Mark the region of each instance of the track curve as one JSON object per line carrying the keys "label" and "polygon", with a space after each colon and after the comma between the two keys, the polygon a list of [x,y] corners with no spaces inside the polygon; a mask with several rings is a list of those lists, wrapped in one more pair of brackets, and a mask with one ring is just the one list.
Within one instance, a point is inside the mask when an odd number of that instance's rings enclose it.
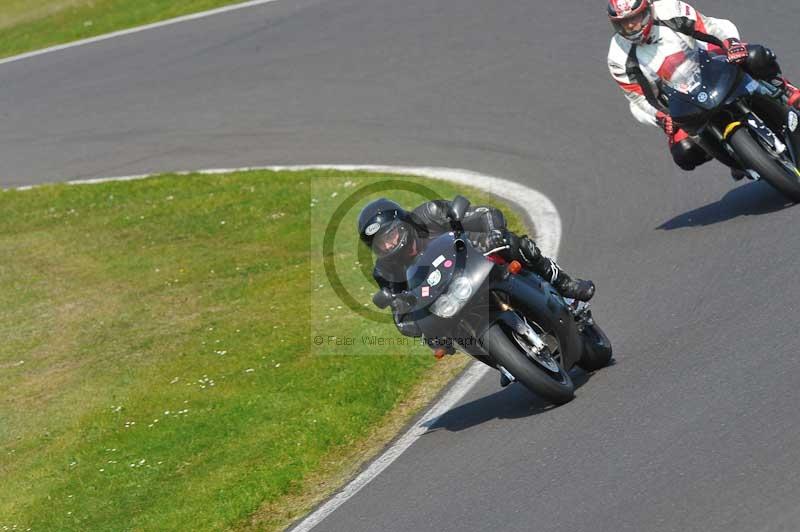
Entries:
{"label": "track curve", "polygon": [[[797,342],[797,208],[787,208],[779,196],[760,183],[733,186],[723,168],[710,164],[688,175],[673,167],[659,132],[635,125],[604,67],[609,30],[600,1],[553,2],[454,0],[287,0],[1,66],[0,185],[9,186],[62,179],[201,167],[307,163],[368,163],[463,167],[524,182],[548,195],[558,207],[564,223],[560,260],[568,270],[593,277],[599,286],[595,313],[614,342],[617,364],[588,378],[571,404],[546,410],[518,386],[501,391],[493,378],[484,381],[366,489],[315,530],[504,530],[685,531],[772,531],[800,529],[800,429]],[[745,39],[775,47],[789,78],[800,79],[800,50],[795,42],[800,6],[794,0],[776,0],[765,6],[743,1],[699,0],[699,11],[736,20]]]}

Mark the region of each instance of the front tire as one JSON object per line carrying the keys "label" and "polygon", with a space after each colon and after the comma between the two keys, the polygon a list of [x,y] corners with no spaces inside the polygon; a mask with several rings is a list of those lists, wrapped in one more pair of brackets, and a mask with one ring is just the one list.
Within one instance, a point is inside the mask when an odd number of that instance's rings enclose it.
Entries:
{"label": "front tire", "polygon": [[729,143],[746,167],[756,171],[761,177],[785,196],[795,202],[800,202],[800,176],[786,168],[767,152],[753,137],[747,127],[740,127],[730,136]]}
{"label": "front tire", "polygon": [[575,387],[568,373],[560,366],[558,375],[546,370],[527,357],[523,352],[509,337],[505,330],[500,325],[496,324],[487,330],[483,337],[484,347],[493,356],[497,363],[507,370],[528,389],[548,401],[555,404],[564,404],[574,398]]}

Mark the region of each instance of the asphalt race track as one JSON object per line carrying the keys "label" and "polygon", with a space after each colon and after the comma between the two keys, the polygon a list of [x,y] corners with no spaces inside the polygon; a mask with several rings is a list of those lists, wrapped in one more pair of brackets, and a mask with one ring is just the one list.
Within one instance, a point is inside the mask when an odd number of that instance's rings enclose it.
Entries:
{"label": "asphalt race track", "polygon": [[[754,531],[800,531],[800,358],[798,354],[798,262],[800,214],[762,183],[734,184],[723,167],[713,162],[690,174],[674,168],[659,131],[635,124],[604,65],[610,31],[602,0],[545,3],[526,0],[281,0],[276,3],[158,29],[0,66],[0,185],[5,187],[57,180],[208,167],[310,163],[369,163],[460,167],[521,181],[548,195],[559,208],[564,225],[560,261],[567,269],[597,281],[596,316],[614,342],[617,364],[584,379],[573,403],[549,410],[518,385],[501,391],[494,372],[386,471],[318,527],[320,531]],[[735,20],[747,41],[772,45],[790,78],[800,79],[800,45],[797,41],[798,1],[698,0],[699,11]]]}

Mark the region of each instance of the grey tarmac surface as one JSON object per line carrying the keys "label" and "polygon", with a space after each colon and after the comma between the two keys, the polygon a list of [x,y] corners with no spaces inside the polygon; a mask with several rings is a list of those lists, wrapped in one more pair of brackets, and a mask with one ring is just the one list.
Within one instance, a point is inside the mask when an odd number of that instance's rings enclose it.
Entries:
{"label": "grey tarmac surface", "polygon": [[[610,34],[602,0],[545,3],[520,0],[285,0],[272,4],[60,52],[0,67],[0,185],[9,186],[67,179],[194,168],[297,163],[373,163],[461,167],[525,182],[551,197],[564,222],[560,261],[568,270],[597,281],[596,315],[614,343],[617,364],[584,379],[575,402],[548,410],[518,386],[502,390],[492,374],[376,480],[318,527],[320,531],[701,531],[794,531],[800,529],[800,446],[798,327],[798,211],[761,183],[734,184],[721,166],[711,163],[690,174],[673,167],[660,132],[634,123],[621,93],[608,77],[604,61]],[[800,5],[794,0],[757,2],[699,0],[699,11],[736,20],[746,40],[774,46],[789,77],[800,78],[800,47],[796,41]]]}

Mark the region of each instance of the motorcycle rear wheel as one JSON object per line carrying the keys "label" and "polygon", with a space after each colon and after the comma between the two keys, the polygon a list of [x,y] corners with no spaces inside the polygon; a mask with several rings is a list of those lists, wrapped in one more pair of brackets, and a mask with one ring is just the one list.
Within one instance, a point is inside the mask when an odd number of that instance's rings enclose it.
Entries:
{"label": "motorcycle rear wheel", "polygon": [[484,348],[489,351],[496,361],[513,375],[517,381],[522,383],[528,389],[551,403],[559,405],[571,401],[574,397],[575,387],[568,373],[560,365],[558,374],[546,370],[538,365],[524,354],[522,350],[509,338],[509,334],[500,325],[496,324],[487,330],[483,336]]}
{"label": "motorcycle rear wheel", "polygon": [[733,133],[729,140],[730,144],[746,166],[757,172],[766,181],[785,196],[796,203],[800,201],[800,175],[783,166],[776,158],[767,152],[751,134],[747,127],[741,127]]}

